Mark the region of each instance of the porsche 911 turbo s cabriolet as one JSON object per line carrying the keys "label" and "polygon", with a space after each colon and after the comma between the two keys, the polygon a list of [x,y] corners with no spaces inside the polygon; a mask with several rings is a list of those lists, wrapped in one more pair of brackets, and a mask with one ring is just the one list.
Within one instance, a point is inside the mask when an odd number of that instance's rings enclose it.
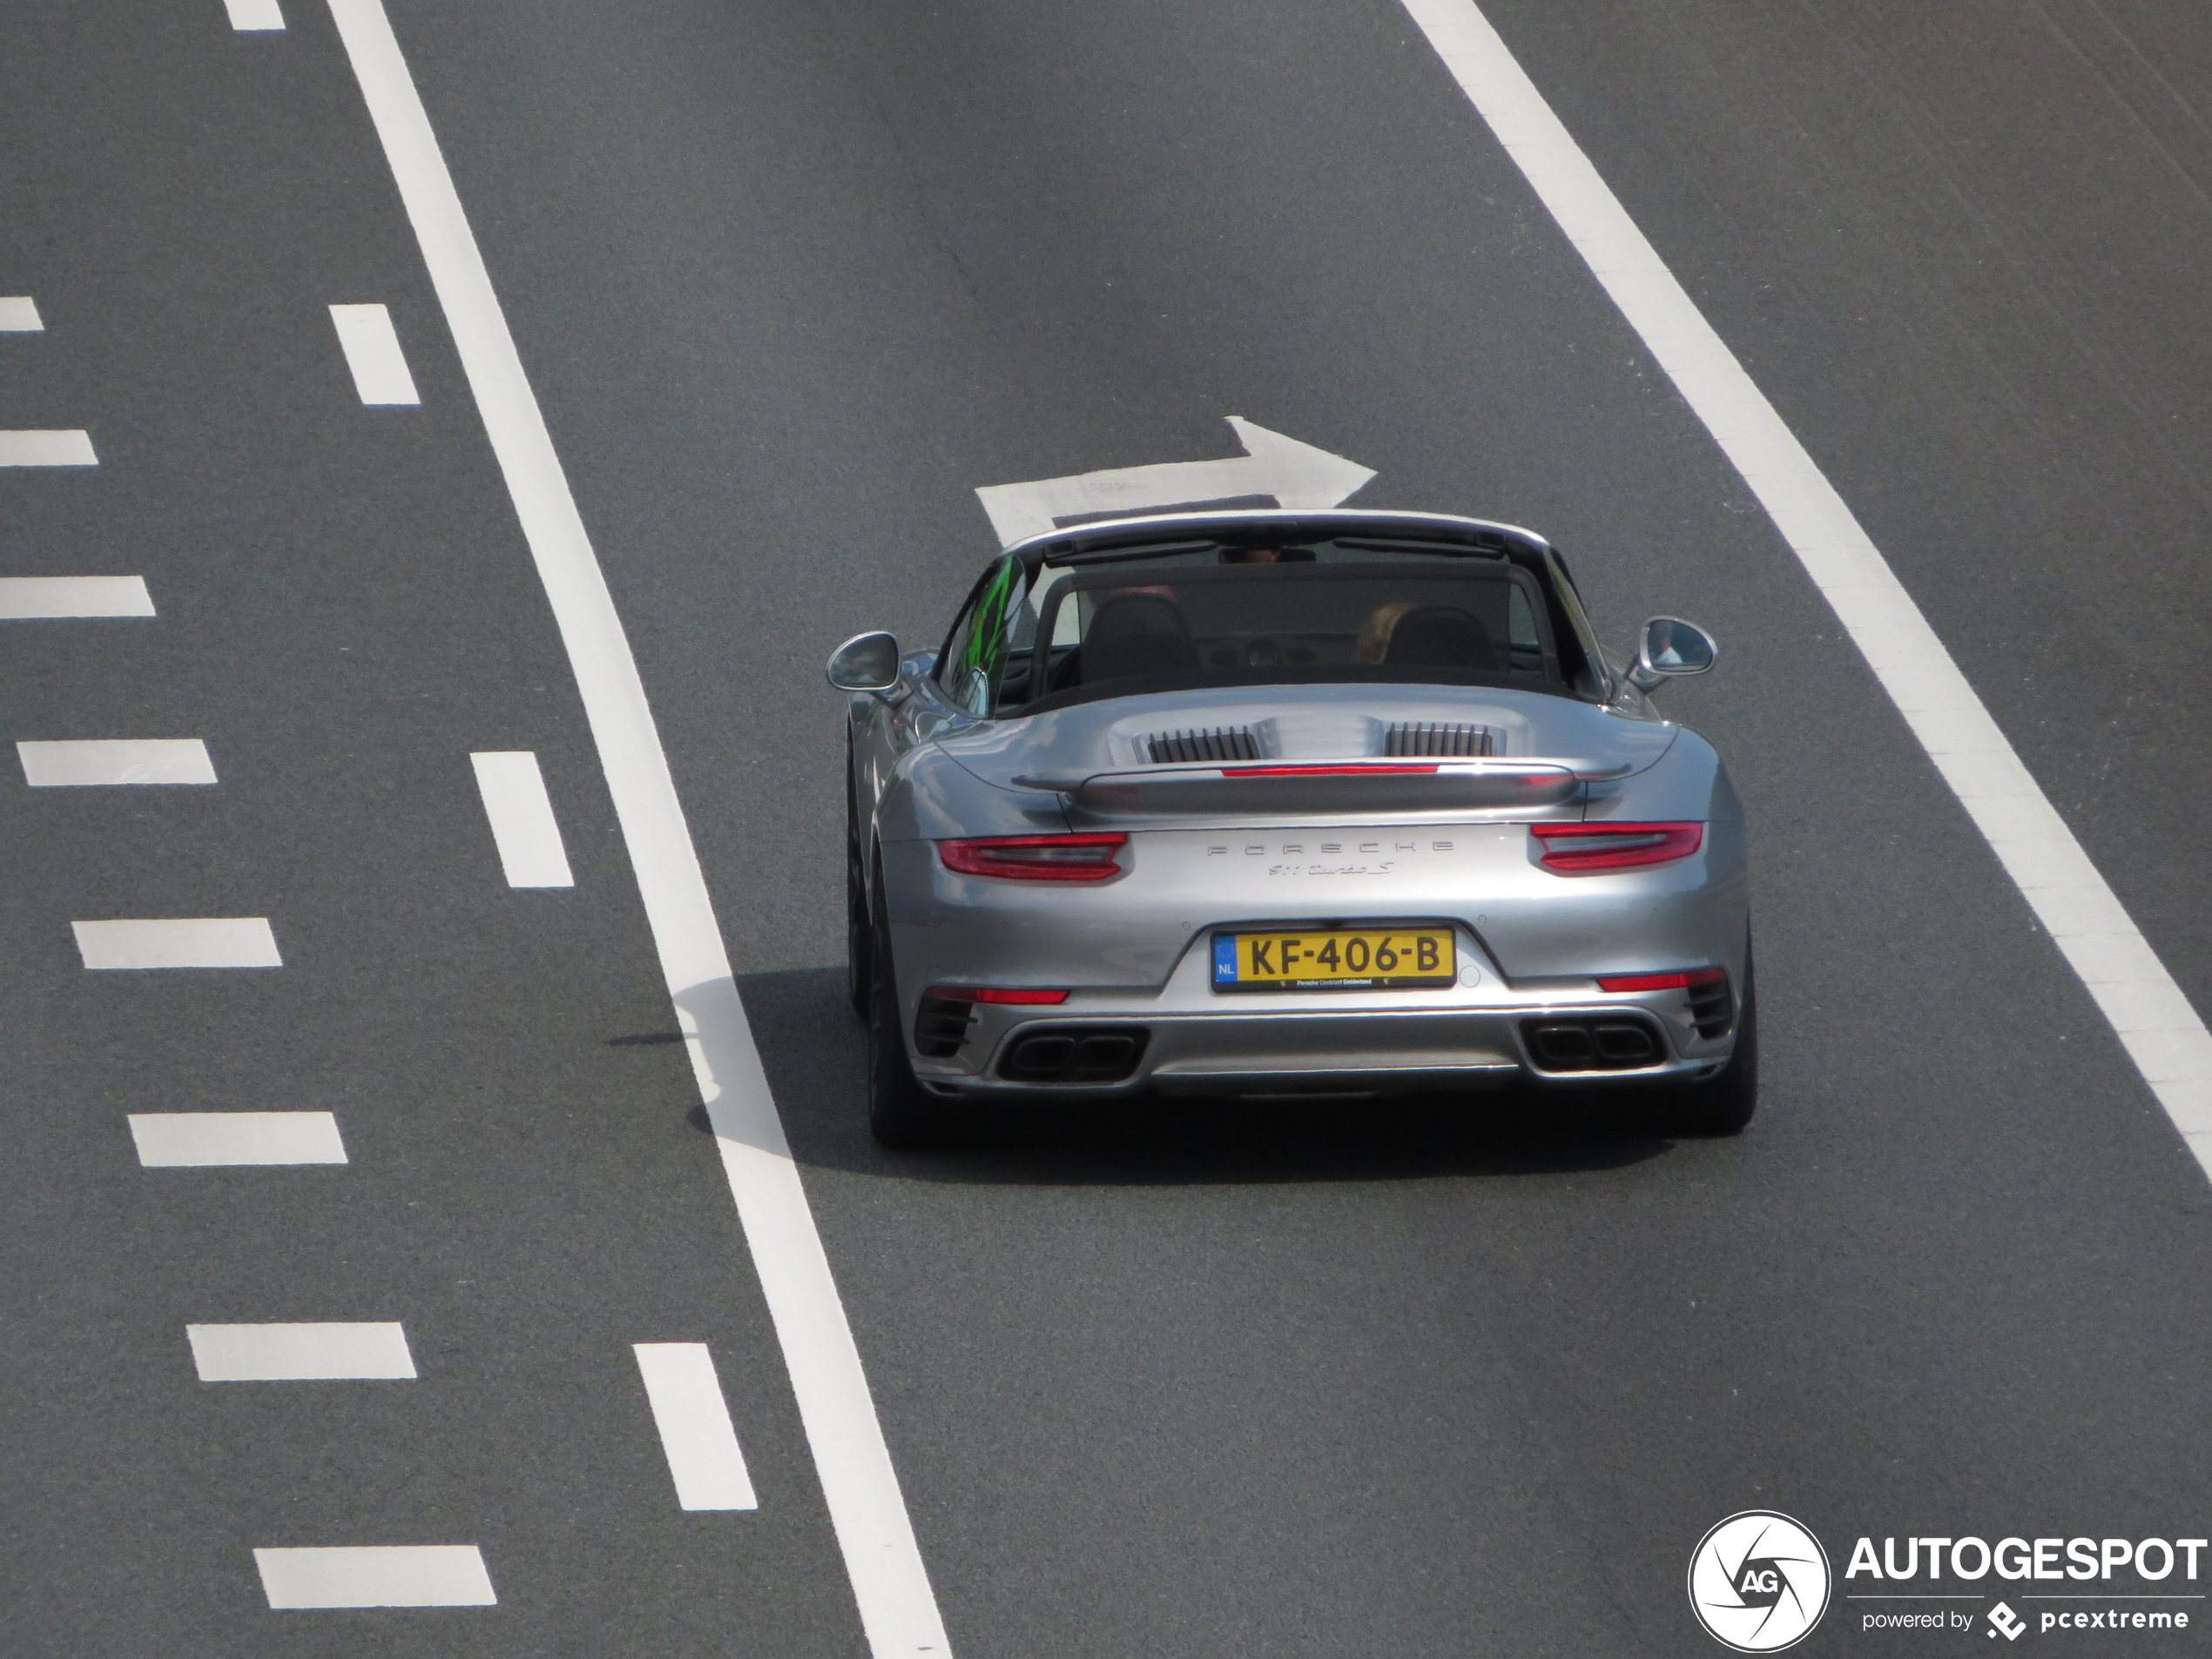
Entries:
{"label": "porsche 911 turbo s cabriolet", "polygon": [[1710,668],[1711,638],[1678,617],[1647,621],[1632,662],[1601,650],[1561,556],[1528,530],[1453,516],[1393,512],[1251,510],[1152,516],[1057,529],[1010,547],[981,574],[940,649],[904,653],[888,633],[859,635],[829,658],[830,683],[848,694],[848,933],[852,1000],[870,1029],[870,1126],[886,1145],[920,1146],[968,1134],[993,1106],[1025,1110],[1151,1095],[1286,1100],[1458,1090],[1505,1082],[1613,1090],[1675,1132],[1734,1133],[1751,1116],[1757,1087],[1743,813],[1716,750],[1647,701],[1666,678]]}

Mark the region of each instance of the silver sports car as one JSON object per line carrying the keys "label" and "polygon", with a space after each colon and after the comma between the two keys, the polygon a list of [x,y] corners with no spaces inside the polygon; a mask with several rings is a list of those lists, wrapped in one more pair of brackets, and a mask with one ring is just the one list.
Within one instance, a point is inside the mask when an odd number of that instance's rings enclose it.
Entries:
{"label": "silver sports car", "polygon": [[939,650],[906,653],[884,632],[848,640],[829,659],[830,683],[849,694],[848,915],[852,996],[871,1032],[870,1124],[885,1144],[918,1146],[970,1133],[989,1109],[1168,1094],[1278,1101],[1468,1089],[1508,1082],[1611,1090],[1670,1130],[1729,1134],[1749,1121],[1757,1093],[1743,813],[1715,749],[1648,705],[1662,678],[1711,666],[1711,638],[1677,617],[1646,622],[1633,663],[1601,650],[1561,555],[1528,530],[1452,516],[1338,510],[1183,513],[1059,529],[1012,547],[984,570]]}

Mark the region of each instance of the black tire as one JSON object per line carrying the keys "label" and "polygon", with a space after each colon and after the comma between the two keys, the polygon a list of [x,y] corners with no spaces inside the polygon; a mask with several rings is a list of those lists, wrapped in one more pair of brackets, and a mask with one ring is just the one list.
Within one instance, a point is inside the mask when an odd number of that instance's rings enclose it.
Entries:
{"label": "black tire", "polygon": [[865,875],[865,852],[861,842],[851,736],[848,731],[846,773],[847,798],[846,852],[848,999],[854,1014],[865,1022],[869,1018],[874,937]]}
{"label": "black tire", "polygon": [[1688,1136],[1724,1137],[1741,1134],[1755,1115],[1758,1095],[1757,1036],[1755,986],[1749,941],[1734,1052],[1729,1063],[1716,1077],[1674,1090],[1666,1114],[1669,1129]]}
{"label": "black tire", "polygon": [[[884,948],[871,948],[867,1001],[868,1042],[868,1108],[870,1133],[879,1144],[895,1150],[922,1150],[967,1143],[975,1138],[981,1125],[974,1108],[931,1096],[916,1081],[907,1050],[890,951]],[[878,867],[877,895],[869,913],[875,941],[888,940]]]}

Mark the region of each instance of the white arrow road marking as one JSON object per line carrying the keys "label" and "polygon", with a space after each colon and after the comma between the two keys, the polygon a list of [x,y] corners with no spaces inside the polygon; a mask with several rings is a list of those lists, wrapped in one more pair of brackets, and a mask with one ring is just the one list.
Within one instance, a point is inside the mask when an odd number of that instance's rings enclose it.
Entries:
{"label": "white arrow road marking", "polygon": [[1120,513],[1134,513],[1258,496],[1271,497],[1283,508],[1316,509],[1338,506],[1376,475],[1372,469],[1233,415],[1226,417],[1247,454],[1219,460],[1166,463],[1104,470],[1055,479],[977,488],[976,493],[1003,547],[1055,529],[1063,521]]}

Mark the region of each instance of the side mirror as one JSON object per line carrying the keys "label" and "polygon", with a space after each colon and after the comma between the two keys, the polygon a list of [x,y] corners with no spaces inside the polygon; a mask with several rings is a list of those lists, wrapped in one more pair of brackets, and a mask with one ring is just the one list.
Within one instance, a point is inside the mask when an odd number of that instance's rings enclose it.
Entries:
{"label": "side mirror", "polygon": [[830,685],[842,691],[856,693],[887,691],[897,685],[900,677],[900,649],[894,634],[877,631],[860,634],[841,644],[829,657],[825,671]]}
{"label": "side mirror", "polygon": [[1662,617],[1648,619],[1641,631],[1635,659],[1626,678],[1641,692],[1649,692],[1669,678],[1701,674],[1711,669],[1717,656],[1717,644],[1703,628],[1681,618]]}

